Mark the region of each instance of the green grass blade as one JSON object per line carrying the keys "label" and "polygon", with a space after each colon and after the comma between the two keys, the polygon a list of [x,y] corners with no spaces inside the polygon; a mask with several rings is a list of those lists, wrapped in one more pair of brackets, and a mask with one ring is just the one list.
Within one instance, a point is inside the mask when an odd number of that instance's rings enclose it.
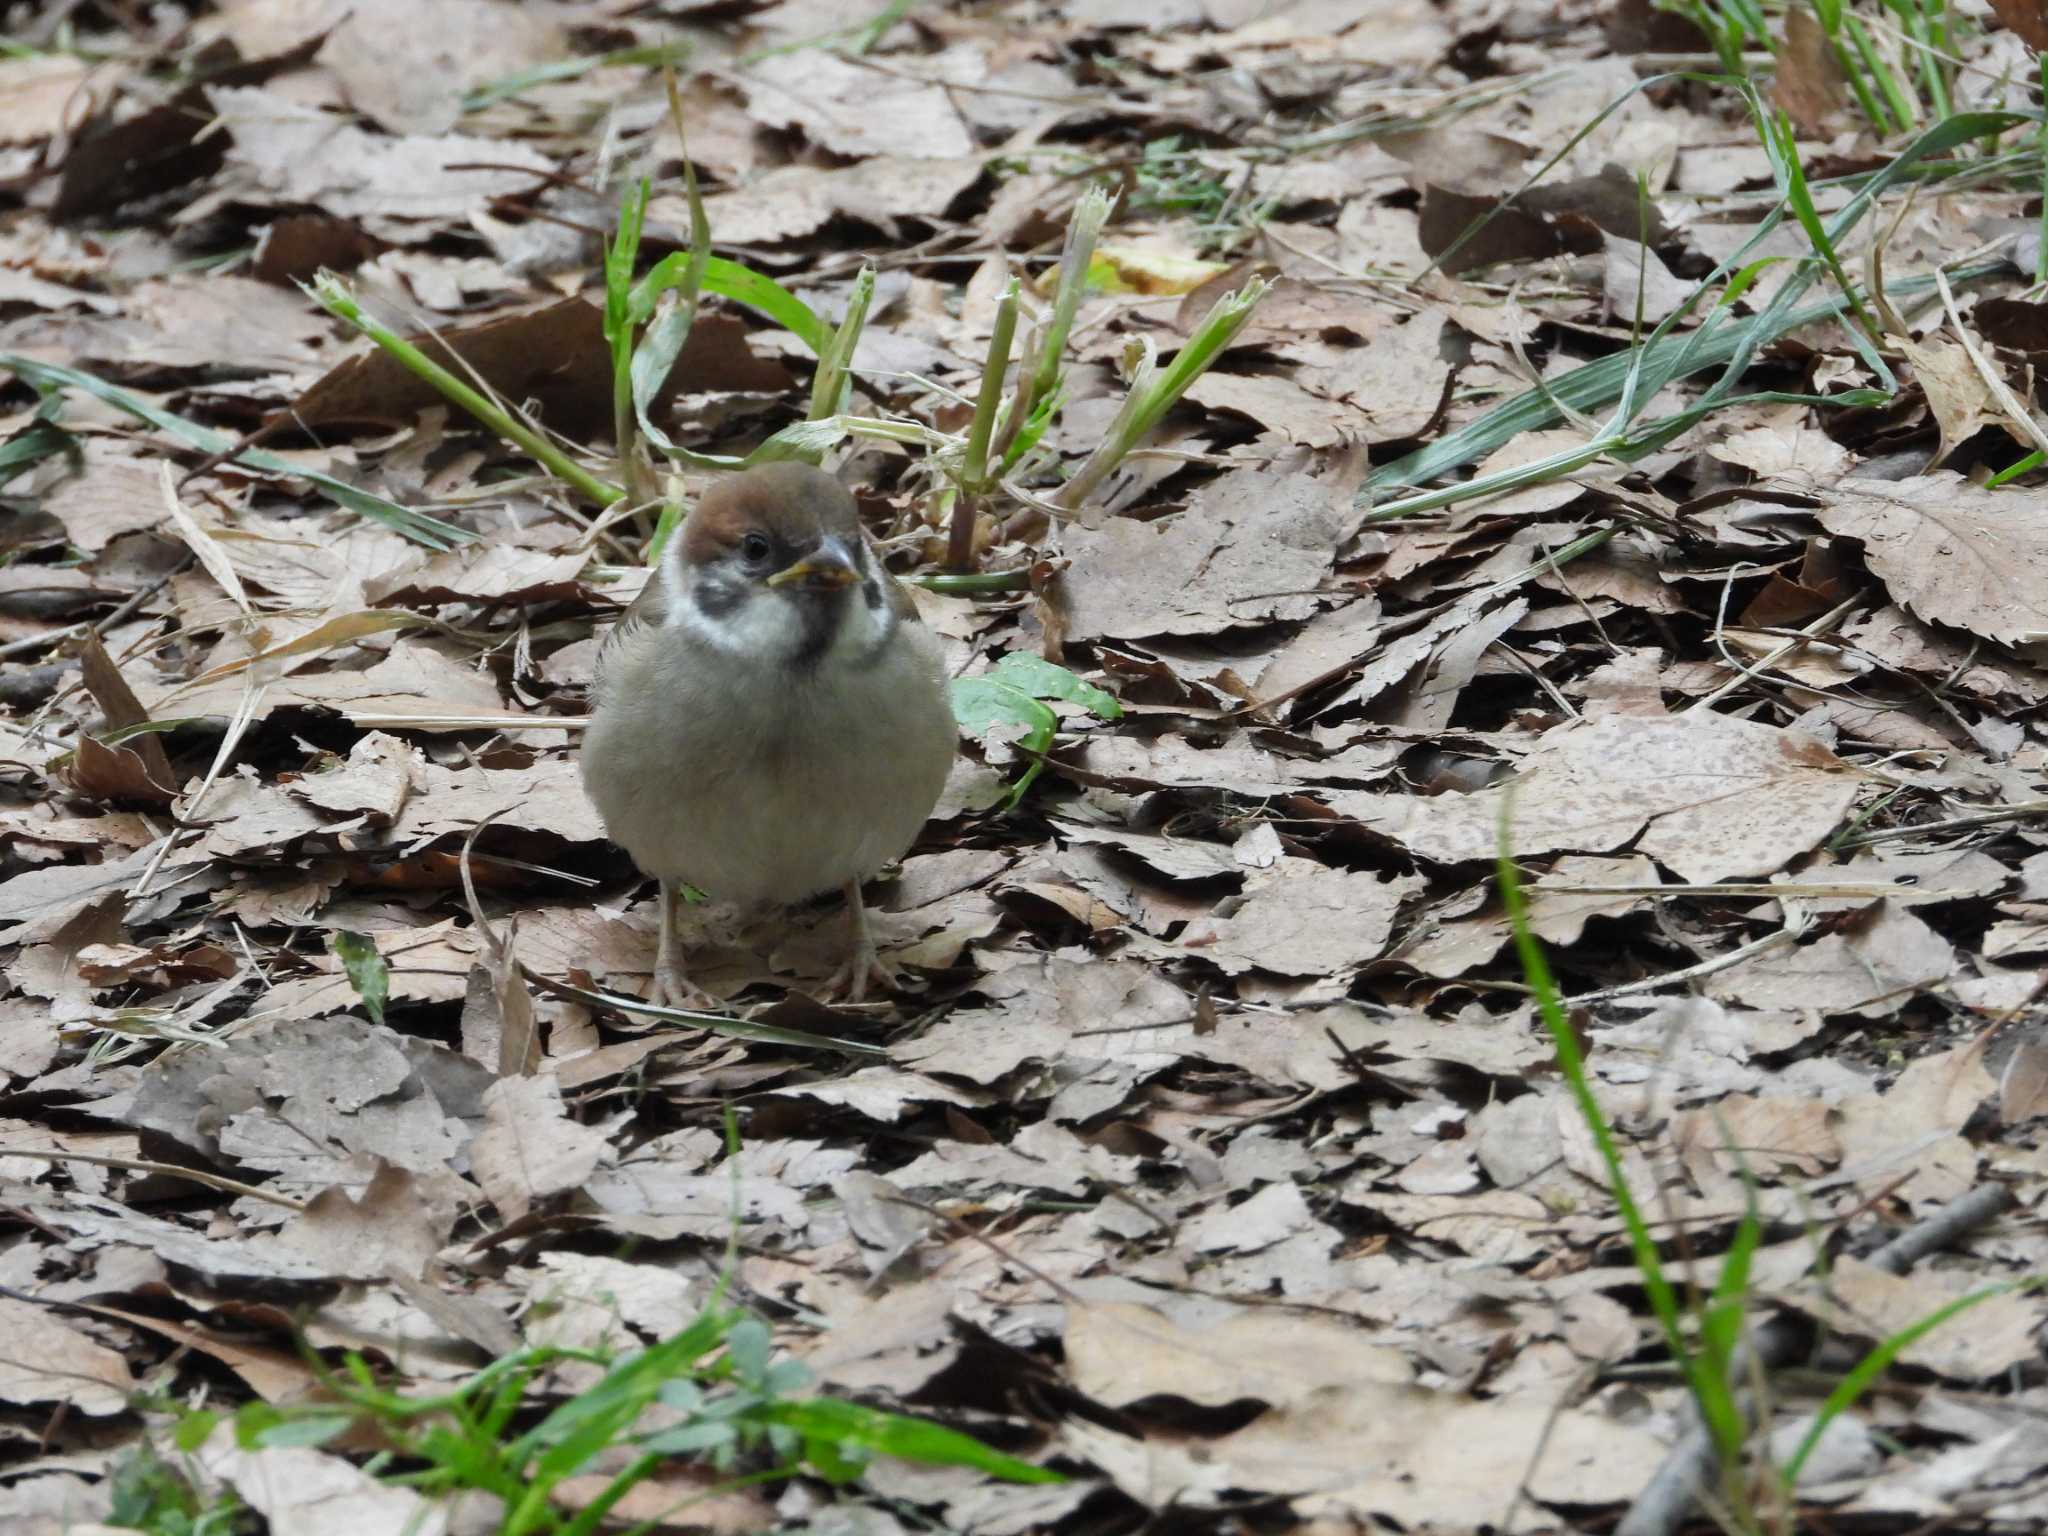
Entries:
{"label": "green grass blade", "polygon": [[1780,1470],[1786,1486],[1793,1486],[1805,1464],[1831,1422],[1854,1404],[1907,1347],[1959,1314],[1987,1300],[2017,1290],[2038,1287],[2039,1280],[2029,1279],[1997,1284],[1955,1299],[1877,1344],[1842,1379],[1829,1394],[1801,1442]]}
{"label": "green grass blade", "polygon": [[852,363],[873,297],[876,275],[873,264],[863,264],[851,288],[844,317],[820,356],[814,377],[808,418],[813,421],[821,421],[844,413],[852,387]]}
{"label": "green grass blade", "polygon": [[[661,294],[673,290],[678,297],[674,307],[649,329],[634,351],[630,367],[630,398],[633,417],[644,439],[664,452],[674,452],[675,445],[651,420],[650,412],[693,328],[709,259],[710,231],[694,169],[686,151],[684,161],[685,192],[691,218],[691,244],[688,251],[665,258],[629,296],[627,306],[630,319],[637,326],[652,316]],[[679,136],[682,131],[680,107],[670,80],[670,97]],[[665,539],[657,528],[657,539],[650,543],[649,564],[654,562]],[[666,525],[676,509],[664,506],[662,522]]]}
{"label": "green grass blade", "polygon": [[[1508,400],[1462,428],[1380,468],[1367,478],[1359,499],[1365,504],[1388,492],[1426,483],[1478,461],[1522,434],[1555,425],[1560,418],[1553,400],[1589,413],[1614,401],[1635,362],[1628,353],[1617,353],[1596,360],[1550,381],[1545,389],[1531,389]],[[1670,381],[1726,365],[1740,353],[1753,352],[1761,340],[1750,330],[1721,325],[1708,332],[1705,326],[1691,336],[1650,341],[1645,373],[1662,368]],[[1837,316],[1848,307],[1838,295],[1773,317],[1777,334]],[[2007,270],[2003,262],[1980,262],[1950,272],[1951,281],[1962,282]],[[1933,289],[1932,277],[1915,277],[1886,284],[1890,294],[1910,294]]]}
{"label": "green grass blade", "polygon": [[1497,865],[1499,886],[1525,977],[1555,1048],[1558,1064],[1609,1175],[1610,1189],[1628,1234],[1632,1253],[1673,1360],[1685,1374],[1704,1421],[1725,1459],[1737,1453],[1746,1430],[1729,1378],[1687,1347],[1677,1295],[1664,1270],[1648,1225],[1628,1183],[1618,1147],[1593,1090],[1577,1040],[1542,951],[1530,926],[1518,871],[1509,852],[1512,794],[1503,799]]}
{"label": "green grass blade", "polygon": [[[63,453],[71,455],[76,466],[82,467],[83,458],[75,436],[51,420],[37,420],[0,446],[0,488],[21,473],[47,458]],[[55,404],[58,397],[50,395],[47,402]]]}
{"label": "green grass blade", "polygon": [[1053,304],[1045,324],[1032,395],[1044,402],[1056,392],[1062,375],[1067,340],[1086,285],[1086,276],[1100,232],[1116,203],[1116,194],[1100,184],[1091,184],[1078,200],[1065,234]]}
{"label": "green grass blade", "polygon": [[1920,121],[1919,103],[1900,80],[1860,17],[1850,11],[1845,18],[1845,27],[1864,72],[1874,84],[1884,103],[1889,130],[1902,131]]}
{"label": "green grass blade", "polygon": [[554,445],[416,347],[368,315],[333,274],[325,272],[307,291],[322,307],[352,325],[397,362],[506,441],[513,444],[601,507],[622,499],[626,492],[586,471]]}
{"label": "green grass blade", "polygon": [[809,306],[774,279],[734,261],[711,256],[706,263],[703,282],[704,290],[716,293],[754,309],[798,337],[815,355],[822,355],[830,343],[832,331]]}
{"label": "green grass blade", "polygon": [[553,978],[535,977],[547,990],[575,1001],[752,1042],[858,1055],[887,1055],[885,1047],[857,1040],[825,1036],[782,1026],[756,1022],[702,1010],[675,1009],[655,1005],[638,998],[578,987]]}
{"label": "green grass blade", "polygon": [[[1718,404],[1745,370],[1757,350],[1790,330],[1844,313],[1850,301],[1840,294],[1797,308],[1815,274],[1803,273],[1788,281],[1758,315],[1741,324],[1719,309],[1688,337],[1652,336],[1641,364],[1627,352],[1604,357],[1510,399],[1461,429],[1376,470],[1360,489],[1360,503],[1369,505],[1391,491],[1423,484],[1476,462],[1521,434],[1553,425],[1559,418],[1551,396],[1576,410],[1591,413],[1617,398],[1632,370],[1640,367],[1651,396],[1665,383],[1719,366],[1725,371],[1706,399]],[[1824,230],[1829,241],[1839,243],[1883,193],[1926,158],[2025,120],[2019,114],[1986,112],[1959,115],[1932,126],[1878,172],[1869,177]],[[1950,279],[1960,281],[2005,270],[2003,263],[1985,262],[1956,269]],[[1934,286],[1932,277],[1916,277],[1888,284],[1889,291],[1900,294],[1927,291]],[[1399,516],[1402,504],[1380,508],[1376,516]]]}
{"label": "green grass blade", "polygon": [[228,454],[231,461],[263,472],[310,482],[343,508],[381,523],[405,537],[439,551],[474,541],[476,534],[385,499],[273,453],[247,446],[236,451],[236,441],[83,371],[14,354],[0,353],[0,367],[39,389],[61,385],[80,389],[210,456]]}
{"label": "green grass blade", "polygon": [[866,1455],[886,1455],[931,1466],[965,1466],[1011,1482],[1041,1484],[1065,1482],[1061,1474],[1006,1455],[969,1436],[933,1423],[832,1398],[816,1397],[793,1402],[770,1402],[755,1408],[750,1416],[761,1422],[780,1424],[801,1434],[808,1443],[821,1441],[839,1448],[851,1447]]}
{"label": "green grass blade", "polygon": [[652,313],[659,295],[673,286],[685,294],[680,304],[643,341],[633,360],[633,400],[637,423],[646,440],[668,456],[703,469],[735,469],[779,458],[814,459],[839,439],[821,440],[813,433],[778,434],[748,455],[704,455],[678,445],[650,419],[648,411],[687,339],[698,306],[694,294],[713,292],[753,309],[793,334],[822,359],[833,345],[833,333],[809,306],[774,280],[737,262],[709,256],[709,223],[703,220],[701,199],[695,195],[694,170],[686,165],[686,179],[692,193],[692,250],[664,257],[636,287],[631,303],[642,318]]}
{"label": "green grass blade", "polygon": [[648,542],[644,557],[645,564],[651,568],[657,566],[668,543],[682,524],[684,513],[682,506],[674,501],[665,499],[654,531]]}
{"label": "green grass blade", "polygon": [[1827,265],[1840,292],[1846,296],[1855,323],[1847,328],[1851,340],[1864,364],[1874,372],[1888,391],[1896,388],[1896,379],[1869,341],[1876,329],[1827,229],[1823,225],[1797,149],[1796,135],[1788,116],[1765,105],[1753,86],[1744,90],[1782,197],[1806,234],[1810,245]]}
{"label": "green grass blade", "polygon": [[1003,394],[1003,385],[1009,365],[1019,306],[1019,282],[1013,275],[998,306],[971,421],[960,480],[962,489],[969,495],[982,495],[989,489],[988,452]]}
{"label": "green grass blade", "polygon": [[622,1498],[657,1469],[664,1458],[657,1455],[643,1455],[636,1458],[617,1473],[598,1496],[586,1505],[565,1525],[561,1527],[562,1536],[591,1536],[604,1524],[612,1509]]}
{"label": "green grass blade", "polygon": [[630,486],[636,483],[633,468],[634,344],[639,318],[633,312],[633,280],[650,189],[648,178],[637,178],[623,195],[615,235],[606,243],[604,260],[605,294],[603,329],[612,358],[614,447],[623,480]]}
{"label": "green grass blade", "polygon": [[1916,7],[1912,11],[1907,23],[1907,30],[1914,44],[1922,86],[1931,115],[1939,119],[1951,114],[1953,106],[1943,60],[1940,56],[1945,47],[1945,39],[1936,36],[1926,13]]}
{"label": "green grass blade", "polygon": [[2034,450],[2013,464],[1991,476],[1985,483],[1987,489],[1996,488],[2040,466],[2048,457],[2042,450]]}
{"label": "green grass blade", "polygon": [[[2035,262],[2035,277],[2038,282],[2044,267],[2048,267],[2048,117],[2044,117],[2037,130],[2038,174],[2043,201],[2037,229],[2037,244]],[[2039,81],[2044,100],[2048,100],[2048,51],[2039,56]]]}

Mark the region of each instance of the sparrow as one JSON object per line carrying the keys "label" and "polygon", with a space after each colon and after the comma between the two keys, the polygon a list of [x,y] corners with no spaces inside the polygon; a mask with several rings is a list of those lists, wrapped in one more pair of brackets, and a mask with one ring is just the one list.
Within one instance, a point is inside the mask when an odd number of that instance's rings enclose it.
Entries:
{"label": "sparrow", "polygon": [[659,886],[660,931],[651,1001],[682,1007],[705,1000],[686,975],[675,926],[680,885],[744,906],[797,902],[837,888],[850,909],[851,954],[830,985],[858,1002],[871,982],[894,983],[877,958],[862,902],[861,883],[909,849],[943,790],[958,742],[938,644],[865,540],[852,496],[834,477],[805,464],[781,461],[729,475],[705,493],[666,546],[646,587],[606,637],[597,658],[593,708],[579,757],[583,782],[610,835]]}

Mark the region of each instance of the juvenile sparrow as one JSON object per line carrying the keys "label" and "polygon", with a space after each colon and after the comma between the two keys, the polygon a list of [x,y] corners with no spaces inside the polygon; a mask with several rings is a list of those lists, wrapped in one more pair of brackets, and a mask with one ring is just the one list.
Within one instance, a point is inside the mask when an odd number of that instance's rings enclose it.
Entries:
{"label": "juvenile sparrow", "polygon": [[871,980],[890,981],[878,962],[861,899],[861,882],[908,849],[943,789],[958,740],[937,645],[900,587],[866,546],[852,496],[831,476],[807,465],[781,461],[724,478],[705,494],[671,540],[647,586],[609,634],[597,659],[594,708],[580,754],[583,782],[609,833],[660,886],[661,926],[652,999],[678,1005],[698,995],[685,976],[675,928],[678,886],[686,882],[723,901],[791,903],[840,887],[848,902],[853,952],[833,982],[857,1002]]}

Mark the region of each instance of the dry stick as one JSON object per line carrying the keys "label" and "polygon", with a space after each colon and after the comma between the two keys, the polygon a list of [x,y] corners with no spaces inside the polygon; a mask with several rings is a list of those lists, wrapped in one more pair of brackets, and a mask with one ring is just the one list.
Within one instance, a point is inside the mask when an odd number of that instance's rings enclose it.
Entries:
{"label": "dry stick", "polygon": [[509,917],[505,936],[501,940],[486,920],[473,878],[471,864],[475,842],[487,826],[497,818],[523,806],[523,801],[492,811],[474,824],[463,842],[459,870],[466,902],[483,947],[483,964],[496,995],[499,1029],[497,1074],[500,1078],[531,1075],[537,1071],[539,1055],[537,1024],[532,1012],[530,994],[526,994],[523,1019],[507,1019],[503,990],[508,979],[523,988],[516,957],[516,912]]}
{"label": "dry stick", "polygon": [[1835,627],[1868,594],[1860,592],[1811,622],[1759,660],[1746,666],[1736,662],[1723,650],[1724,657],[1736,668],[1737,675],[1683,712],[1688,715],[1703,712],[1747,681],[1766,672],[1786,657]]}
{"label": "dry stick", "polygon": [[304,1209],[303,1202],[267,1189],[202,1170],[165,1162],[53,1149],[9,1147],[0,1155],[31,1158],[54,1163],[82,1163],[185,1180],[235,1195],[277,1205],[296,1212]]}
{"label": "dry stick", "polygon": [[[937,1207],[904,1195],[882,1196],[882,1203],[898,1205],[918,1211],[947,1227],[957,1236],[978,1244],[1029,1276],[1039,1281],[1069,1305],[1086,1306],[1085,1300],[1056,1278],[1005,1248],[990,1237]],[[1149,1216],[1154,1214],[1139,1204],[1139,1209]]]}
{"label": "dry stick", "polygon": [[1787,922],[1780,929],[1727,953],[1679,970],[1667,972],[1587,993],[1561,999],[1564,1006],[1571,1008],[1661,988],[1725,970],[1771,948],[1794,942],[1811,926],[1811,918],[1804,915],[1793,916],[1788,908]]}
{"label": "dry stick", "polygon": [[[1687,1406],[1688,1427],[1618,1526],[1614,1536],[1672,1536],[1687,1517],[1699,1490],[1708,1486],[1718,1457],[1711,1432],[1698,1421],[1697,1409]],[[1903,1275],[1912,1265],[2015,1207],[2019,1203],[2009,1187],[2000,1182],[1981,1186],[1919,1222],[1870,1255],[1865,1262],[1892,1275]],[[1768,1370],[1784,1364],[1799,1351],[1807,1330],[1800,1324],[1778,1317],[1756,1331],[1753,1347],[1739,1347],[1730,1363],[1731,1375],[1746,1375],[1752,1361]],[[1739,1402],[1746,1422],[1754,1418],[1755,1404],[1746,1392]]]}
{"label": "dry stick", "polygon": [[75,623],[62,629],[0,645],[0,659],[45,649],[88,631],[103,635],[114,626],[124,621],[173,579],[191,566],[197,558],[188,554],[186,558],[153,582],[137,591],[99,620]]}
{"label": "dry stick", "polygon": [[1844,839],[1838,846],[1844,849],[1860,847],[1918,836],[1985,827],[2048,814],[2048,799],[2013,803],[1985,811],[1958,816],[1939,821],[1899,826]]}
{"label": "dry stick", "polygon": [[1496,639],[1488,649],[1501,656],[1511,665],[1518,669],[1547,694],[1563,716],[1567,719],[1576,722],[1583,720],[1583,715],[1539,669],[1521,656],[1502,640]]}
{"label": "dry stick", "polygon": [[211,764],[198,788],[186,802],[184,810],[170,834],[163,839],[150,863],[129,893],[129,900],[138,899],[148,893],[165,860],[187,831],[195,829],[200,805],[234,754],[252,721],[269,685],[257,685],[254,669],[246,673],[243,696],[230,720]]}
{"label": "dry stick", "polygon": [[1819,899],[1874,899],[1916,894],[1920,888],[1895,882],[1843,882],[1813,883],[1793,881],[1784,883],[1744,882],[1667,884],[1608,884],[1546,881],[1524,883],[1529,892],[1594,896],[1637,896],[1661,898],[1687,896]]}

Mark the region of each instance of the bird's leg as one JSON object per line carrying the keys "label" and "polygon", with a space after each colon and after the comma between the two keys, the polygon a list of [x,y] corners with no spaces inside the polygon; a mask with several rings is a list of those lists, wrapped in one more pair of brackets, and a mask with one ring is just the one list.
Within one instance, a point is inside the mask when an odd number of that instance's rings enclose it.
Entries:
{"label": "bird's leg", "polygon": [[870,981],[886,991],[895,988],[899,978],[878,956],[869,927],[862,897],[860,880],[848,880],[843,890],[848,912],[852,943],[848,959],[826,984],[827,993],[843,994],[845,1001],[855,1003],[861,1002]]}
{"label": "bird's leg", "polygon": [[684,971],[676,920],[679,897],[679,881],[664,878],[659,881],[660,926],[655,965],[648,1001],[657,1006],[691,1009],[720,1007],[717,1000],[689,981]]}

